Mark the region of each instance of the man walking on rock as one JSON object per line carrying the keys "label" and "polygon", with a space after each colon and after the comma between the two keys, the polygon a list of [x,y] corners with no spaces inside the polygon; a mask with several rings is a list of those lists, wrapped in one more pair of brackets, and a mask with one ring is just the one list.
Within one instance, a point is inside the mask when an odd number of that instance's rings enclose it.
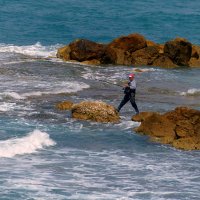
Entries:
{"label": "man walking on rock", "polygon": [[125,85],[123,89],[124,89],[124,95],[125,93],[124,97],[121,102],[117,109],[118,113],[124,105],[130,100],[131,104],[135,110],[136,114],[139,114],[139,111],[135,101],[136,87],[135,74],[131,73],[130,75],[129,73],[129,80],[128,84]]}

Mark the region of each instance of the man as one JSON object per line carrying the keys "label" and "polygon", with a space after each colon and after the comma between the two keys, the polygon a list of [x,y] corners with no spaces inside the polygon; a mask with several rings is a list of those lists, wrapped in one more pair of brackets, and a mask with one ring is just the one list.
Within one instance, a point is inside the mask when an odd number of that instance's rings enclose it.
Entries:
{"label": "man", "polygon": [[135,110],[136,114],[139,114],[139,111],[135,101],[136,87],[135,75],[131,73],[130,75],[129,73],[129,80],[128,84],[125,85],[123,89],[124,89],[124,93],[125,93],[124,97],[117,109],[118,113],[124,105],[130,100],[131,104]]}

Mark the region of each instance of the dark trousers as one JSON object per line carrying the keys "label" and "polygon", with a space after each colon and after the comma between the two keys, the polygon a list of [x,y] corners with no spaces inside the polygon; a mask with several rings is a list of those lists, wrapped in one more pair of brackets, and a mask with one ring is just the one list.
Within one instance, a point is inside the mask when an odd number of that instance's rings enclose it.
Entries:
{"label": "dark trousers", "polygon": [[126,94],[125,95],[123,99],[118,107],[117,111],[118,109],[118,113],[124,105],[130,100],[131,104],[132,105],[136,112],[137,113],[139,113],[139,111],[135,101],[135,92],[131,92]]}

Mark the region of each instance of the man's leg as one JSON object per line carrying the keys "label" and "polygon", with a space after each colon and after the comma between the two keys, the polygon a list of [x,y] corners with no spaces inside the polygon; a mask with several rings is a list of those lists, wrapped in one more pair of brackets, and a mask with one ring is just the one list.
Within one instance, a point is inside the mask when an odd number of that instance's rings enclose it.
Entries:
{"label": "man's leg", "polygon": [[130,96],[126,94],[118,107],[117,109],[118,113],[124,105],[130,100]]}
{"label": "man's leg", "polygon": [[139,110],[135,101],[135,94],[133,91],[130,95],[130,101],[137,114],[139,113]]}

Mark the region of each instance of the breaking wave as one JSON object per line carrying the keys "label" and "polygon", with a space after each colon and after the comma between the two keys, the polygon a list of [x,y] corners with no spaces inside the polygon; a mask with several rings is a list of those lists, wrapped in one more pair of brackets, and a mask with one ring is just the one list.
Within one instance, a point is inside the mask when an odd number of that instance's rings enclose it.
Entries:
{"label": "breaking wave", "polygon": [[35,152],[38,150],[48,146],[52,146],[56,144],[49,136],[46,132],[42,132],[39,130],[34,130],[34,131],[29,133],[27,136],[20,138],[12,138],[8,140],[2,141],[0,141],[0,157],[5,157],[9,158],[13,157],[17,155],[30,154]]}
{"label": "breaking wave", "polygon": [[200,95],[200,89],[192,88],[193,89],[189,89],[185,92],[180,92],[180,95],[185,96],[195,96]]}
{"label": "breaking wave", "polygon": [[18,46],[10,44],[0,44],[0,53],[17,53],[32,57],[40,57],[45,58],[52,57],[56,57],[57,48],[61,45],[44,46],[40,45],[42,44],[38,42],[36,44],[32,45],[22,46]]}

